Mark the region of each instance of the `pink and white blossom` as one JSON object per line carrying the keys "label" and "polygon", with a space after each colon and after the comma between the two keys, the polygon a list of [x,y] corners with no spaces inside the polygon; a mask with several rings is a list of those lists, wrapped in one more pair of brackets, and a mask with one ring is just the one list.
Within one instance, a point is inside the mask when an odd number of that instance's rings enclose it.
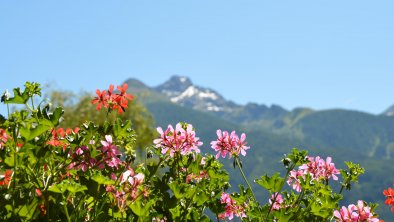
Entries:
{"label": "pink and white blossom", "polygon": [[360,199],[357,203],[357,206],[353,204],[351,204],[347,207],[343,206],[342,207],[339,211],[335,210],[333,214],[335,221],[342,222],[379,222],[380,220],[370,212],[370,207],[366,206],[364,206],[364,202]]}
{"label": "pink and white blossom", "polygon": [[161,153],[170,155],[172,157],[177,153],[182,155],[186,155],[190,154],[194,152],[196,153],[200,153],[199,147],[203,144],[196,135],[192,125],[190,123],[183,127],[179,122],[174,129],[172,125],[168,125],[168,127],[165,131],[160,127],[157,128],[158,133],[160,134],[160,138],[156,139],[153,141],[157,148],[161,148]]}
{"label": "pink and white blossom", "polygon": [[216,133],[217,133],[217,140],[210,143],[212,148],[217,152],[216,157],[217,160],[221,155],[223,159],[224,158],[229,154],[229,158],[241,155],[246,156],[246,150],[250,149],[245,140],[246,140],[246,134],[242,133],[240,139],[239,136],[235,133],[237,132],[233,131],[230,133],[227,131],[221,131],[219,128]]}
{"label": "pink and white blossom", "polygon": [[[272,210],[280,210],[278,209],[282,208],[283,198],[281,194],[274,193],[269,200],[269,204],[272,205]],[[272,202],[274,201],[275,197],[275,195],[277,195],[276,199],[274,203]],[[273,205],[271,204],[273,203]]]}
{"label": "pink and white blossom", "polygon": [[234,216],[242,218],[245,218],[246,216],[245,209],[247,205],[245,203],[241,205],[239,205],[231,198],[230,194],[223,192],[221,196],[221,202],[222,204],[226,204],[225,208],[225,212],[222,213],[217,216],[224,221],[227,217],[227,219],[231,220],[235,217]]}
{"label": "pink and white blossom", "polygon": [[306,175],[310,175],[312,180],[320,181],[321,180],[327,180],[331,178],[334,180],[338,180],[336,174],[340,174],[340,172],[335,166],[333,162],[331,157],[327,157],[326,160],[323,159],[318,156],[314,157],[308,157],[309,162],[300,166],[297,171],[293,170],[291,171],[287,183],[293,187],[297,192],[301,192],[300,178],[305,178]]}

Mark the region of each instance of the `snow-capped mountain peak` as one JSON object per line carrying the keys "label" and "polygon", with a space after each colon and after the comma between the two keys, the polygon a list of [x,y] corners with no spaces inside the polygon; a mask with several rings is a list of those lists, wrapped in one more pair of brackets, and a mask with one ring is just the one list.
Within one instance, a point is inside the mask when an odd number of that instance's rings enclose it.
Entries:
{"label": "snow-capped mountain peak", "polygon": [[167,96],[171,102],[176,103],[183,106],[192,107],[190,108],[206,111],[211,111],[215,112],[222,111],[230,111],[233,103],[225,100],[220,94],[211,89],[198,86],[194,85],[188,77],[180,76],[172,76],[169,80],[155,88],[156,91]]}
{"label": "snow-capped mountain peak", "polygon": [[192,84],[191,80],[187,77],[183,76],[179,76],[175,75],[176,76],[173,76],[168,80],[162,84],[156,87],[155,90],[169,97],[173,97],[178,95],[185,91],[189,86],[192,86]]}
{"label": "snow-capped mountain peak", "polygon": [[184,99],[188,98],[195,97],[200,100],[208,99],[212,100],[216,100],[220,97],[217,94],[208,89],[200,89],[192,85],[180,94],[171,98],[170,100],[175,103],[176,103],[183,100]]}

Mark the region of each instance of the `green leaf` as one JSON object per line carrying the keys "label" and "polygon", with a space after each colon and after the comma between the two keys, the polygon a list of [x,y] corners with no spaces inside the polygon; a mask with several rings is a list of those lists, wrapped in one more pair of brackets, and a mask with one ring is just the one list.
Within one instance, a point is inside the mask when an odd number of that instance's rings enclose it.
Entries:
{"label": "green leaf", "polygon": [[178,205],[177,206],[171,209],[170,210],[172,217],[173,220],[176,221],[178,221],[176,220],[180,217],[181,213],[181,207],[182,206]]}
{"label": "green leaf", "polygon": [[6,104],[24,104],[28,102],[29,96],[27,92],[25,90],[22,94],[19,87],[13,89],[14,95],[15,96],[11,98],[4,102]]}
{"label": "green leaf", "polygon": [[62,184],[57,184],[51,185],[48,189],[48,191],[55,192],[53,193],[58,193],[62,194],[67,191],[67,187],[64,184],[60,183]]}
{"label": "green leaf", "polygon": [[215,170],[210,169],[209,171],[208,169],[208,174],[211,179],[219,179],[223,180],[228,181],[229,177],[227,173],[225,171],[221,171]]}
{"label": "green leaf", "polygon": [[58,125],[61,117],[64,113],[64,111],[62,107],[57,107],[53,112],[51,116],[50,115],[50,120],[53,125],[56,126]]}
{"label": "green leaf", "polygon": [[124,212],[113,212],[111,208],[109,208],[108,215],[113,215],[114,218],[119,219],[123,219],[123,220],[127,218],[127,214]]}
{"label": "green leaf", "polygon": [[284,184],[284,179],[280,177],[280,175],[279,173],[275,173],[272,177],[270,177],[267,175],[262,176],[260,181],[259,179],[255,180],[255,182],[266,189],[271,192],[279,192]]}
{"label": "green leaf", "polygon": [[67,185],[67,189],[70,193],[74,193],[81,192],[88,189],[87,188],[87,187],[78,183],[72,182],[74,183],[71,183]]}
{"label": "green leaf", "polygon": [[196,206],[200,206],[204,205],[205,202],[209,200],[209,197],[203,192],[202,192],[198,193],[198,194],[194,196],[193,201],[198,205]]}
{"label": "green leaf", "polygon": [[19,216],[23,217],[28,220],[34,219],[33,218],[34,214],[38,211],[32,210],[30,209],[36,209],[38,204],[38,200],[37,199],[33,199],[33,200],[30,204],[26,204],[19,207],[18,212]]}
{"label": "green leaf", "polygon": [[98,184],[105,185],[111,185],[115,183],[116,182],[107,177],[99,173],[98,173],[91,177],[92,180],[97,182]]}
{"label": "green leaf", "polygon": [[133,203],[134,204],[129,205],[130,209],[139,217],[145,217],[149,216],[149,210],[153,204],[153,202],[151,201],[145,204],[142,203],[142,201],[138,200]]}
{"label": "green leaf", "polygon": [[75,193],[85,191],[83,190],[87,190],[87,187],[73,181],[62,181],[61,183],[53,185],[48,188],[49,191],[62,194],[68,191],[71,193]]}
{"label": "green leaf", "polygon": [[4,161],[9,167],[13,167],[14,165],[14,158],[9,156],[7,156]]}
{"label": "green leaf", "polygon": [[183,189],[182,189],[183,187],[177,182],[171,182],[173,183],[169,183],[168,185],[174,194],[177,199],[181,199],[183,196],[183,191],[182,193]]}
{"label": "green leaf", "polygon": [[42,124],[37,125],[35,129],[30,130],[30,133],[27,133],[27,131],[24,137],[25,137],[27,141],[28,139],[28,141],[33,139],[38,136],[39,136],[44,133],[51,129],[53,127],[51,126],[46,125]]}

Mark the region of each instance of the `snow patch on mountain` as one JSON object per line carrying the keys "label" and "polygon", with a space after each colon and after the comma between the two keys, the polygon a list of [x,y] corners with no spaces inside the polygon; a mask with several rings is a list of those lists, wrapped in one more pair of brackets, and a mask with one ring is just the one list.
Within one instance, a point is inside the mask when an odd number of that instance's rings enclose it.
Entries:
{"label": "snow patch on mountain", "polygon": [[214,93],[207,89],[208,90],[202,91],[201,90],[198,94],[198,97],[203,98],[208,98],[213,100],[217,100],[218,98],[217,94]]}
{"label": "snow patch on mountain", "polygon": [[[192,85],[193,86],[189,86],[185,91],[178,95],[169,99],[174,103],[176,103],[182,100],[187,98],[196,97],[196,99],[204,100],[207,99],[216,100],[218,99],[218,95],[208,89],[200,89]],[[166,94],[167,96],[176,95],[177,93],[172,91],[172,92],[169,93],[168,90]]]}

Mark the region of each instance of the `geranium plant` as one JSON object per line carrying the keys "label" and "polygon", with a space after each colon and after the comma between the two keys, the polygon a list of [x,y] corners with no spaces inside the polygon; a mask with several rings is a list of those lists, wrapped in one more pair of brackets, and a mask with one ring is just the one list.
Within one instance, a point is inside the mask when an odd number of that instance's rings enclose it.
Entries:
{"label": "geranium plant", "polygon": [[[130,121],[105,121],[101,126],[87,120],[82,125],[67,129],[59,128],[63,113],[62,107],[52,108],[49,103],[42,102],[36,105],[36,97],[41,95],[40,84],[27,82],[23,90],[17,88],[13,90],[13,96],[7,93],[3,95],[2,100],[5,104],[21,104],[26,107],[9,114],[0,125],[0,219],[4,221],[10,220],[85,221],[193,221],[232,220],[236,218],[247,221],[379,221],[374,211],[376,205],[358,201],[357,205],[339,208],[339,203],[345,189],[350,189],[352,183],[357,182],[359,176],[364,171],[359,165],[347,162],[348,169],[344,170],[337,169],[331,158],[311,157],[306,152],[295,149],[282,160],[286,173],[282,176],[278,173],[271,175],[265,175],[254,181],[265,192],[271,197],[267,200],[258,200],[243,170],[241,158],[247,157],[247,151],[252,148],[247,145],[245,134],[217,130],[217,139],[209,143],[216,155],[207,154],[194,126],[187,123],[178,123],[174,126],[170,125],[164,131],[161,127],[157,128],[158,136],[146,150],[147,156],[139,160],[135,153],[135,143],[138,139]],[[128,104],[134,97],[127,92],[128,85],[124,84],[115,90],[112,84],[108,90],[97,90],[97,95],[92,101],[98,112],[105,107],[107,114],[114,110],[121,114],[128,108]],[[230,193],[229,175],[218,160],[227,158],[232,159],[234,167],[239,169],[247,186],[239,185],[239,193]],[[330,184],[336,181],[340,183],[340,190],[335,192]],[[392,198],[391,189],[384,193],[388,198]]]}

